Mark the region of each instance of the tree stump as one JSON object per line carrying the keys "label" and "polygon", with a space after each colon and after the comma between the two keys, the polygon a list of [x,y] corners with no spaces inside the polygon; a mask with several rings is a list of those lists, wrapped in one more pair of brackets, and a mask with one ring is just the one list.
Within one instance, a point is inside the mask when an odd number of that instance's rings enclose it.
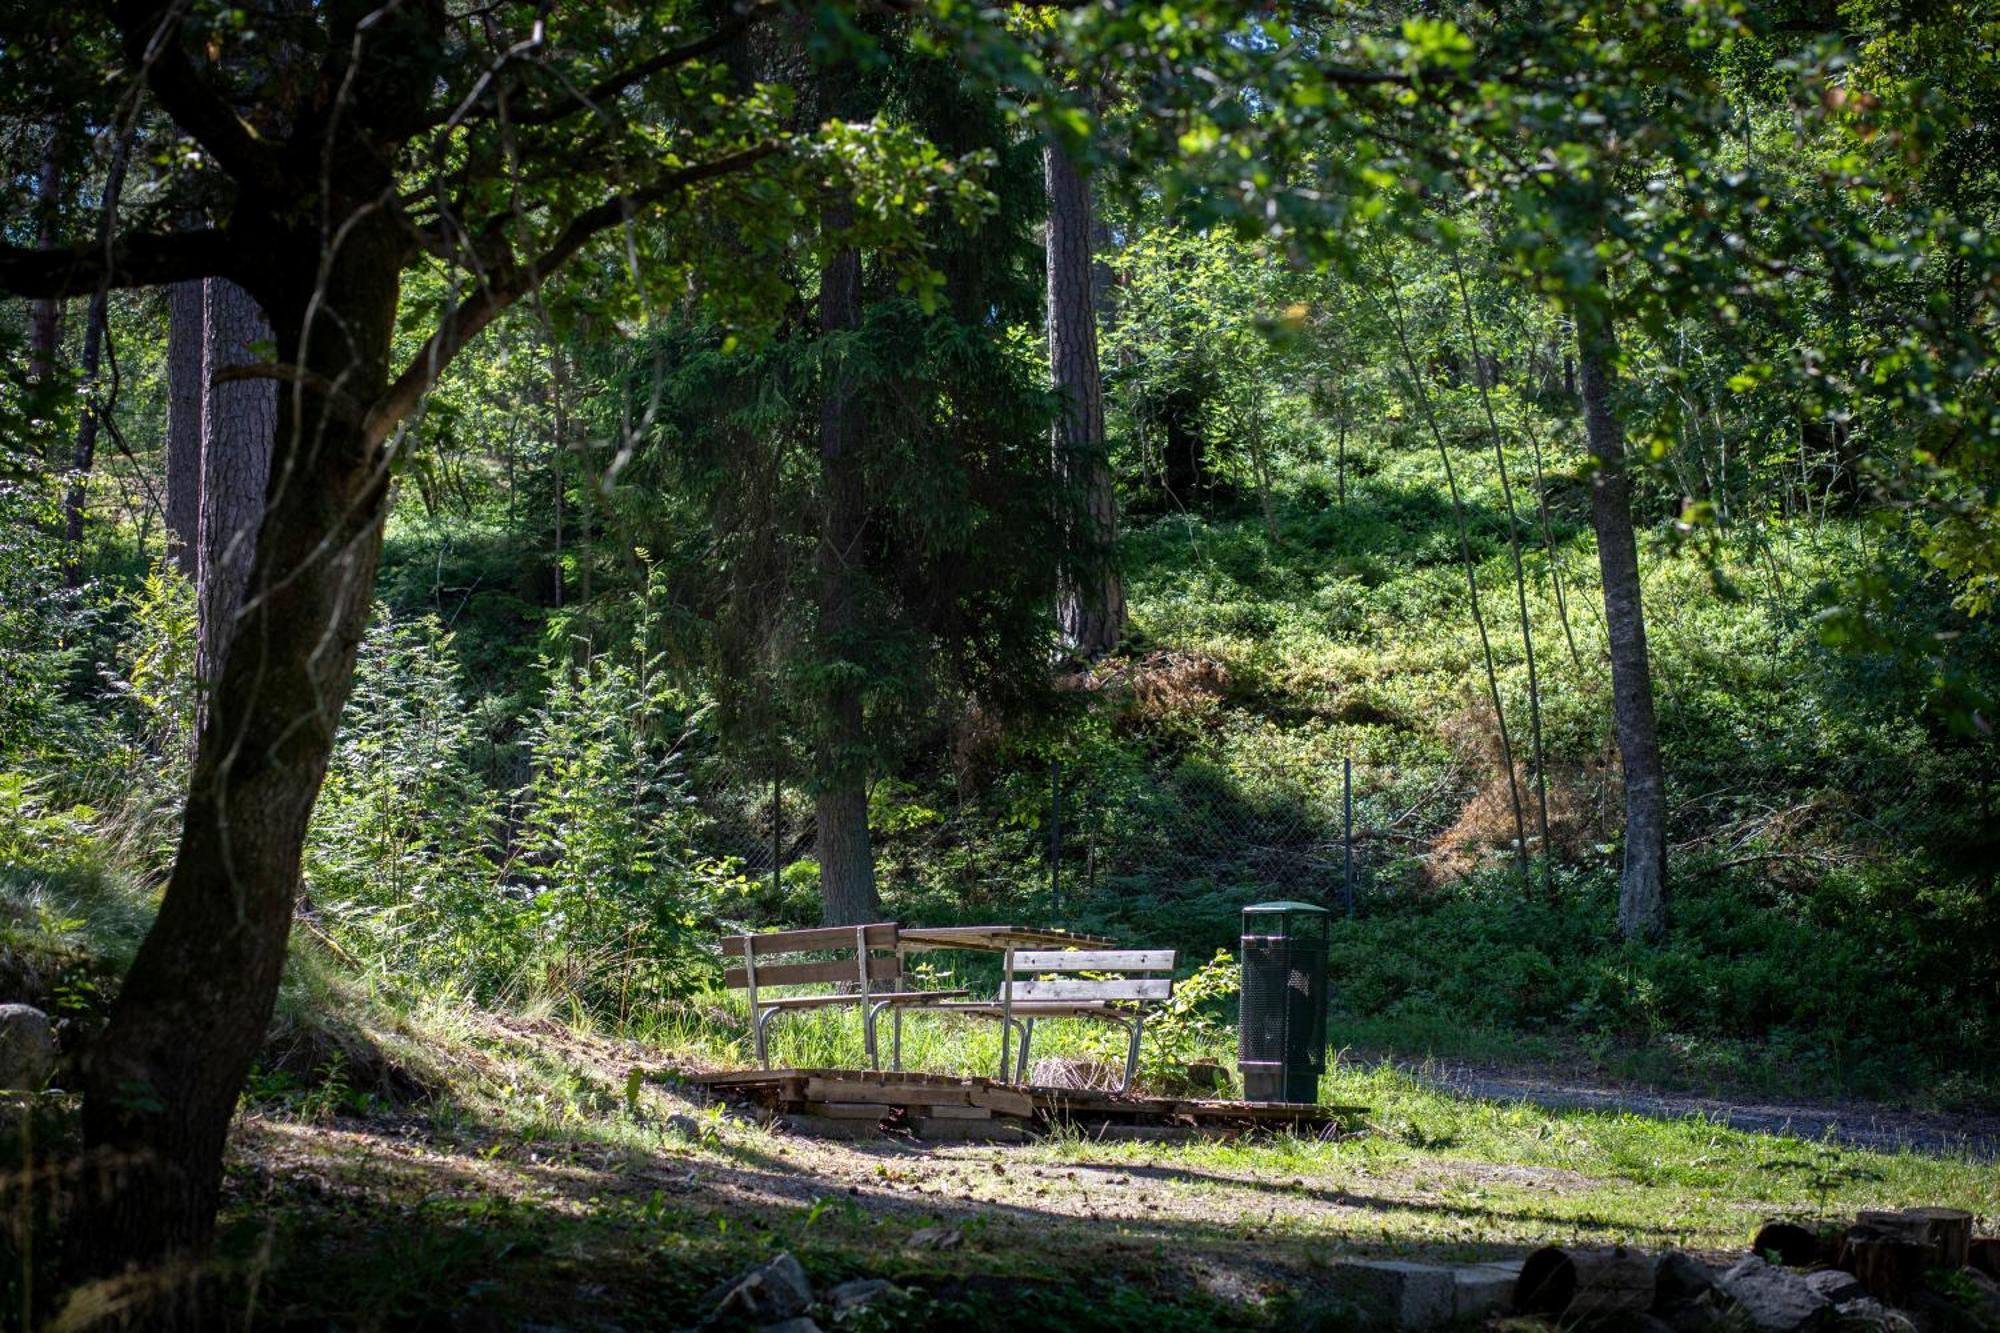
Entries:
{"label": "tree stump", "polygon": [[1967,1266],[2000,1280],[2000,1237],[1990,1236],[1973,1237],[1968,1244]]}
{"label": "tree stump", "polygon": [[1966,1266],[1973,1221],[1972,1213],[1955,1209],[1935,1207],[1921,1207],[1896,1211],[1868,1210],[1857,1213],[1857,1229],[1884,1236],[1893,1236],[1910,1243],[1925,1246],[1930,1253],[1929,1266],[1956,1269]]}
{"label": "tree stump", "polygon": [[1559,1318],[1565,1323],[1629,1321],[1649,1311],[1654,1302],[1658,1258],[1623,1248],[1569,1250],[1551,1246],[1533,1252],[1525,1261],[1515,1287],[1514,1305],[1517,1312]]}
{"label": "tree stump", "polygon": [[1853,1273],[1873,1297],[1891,1306],[1904,1305],[1921,1285],[1923,1273],[1930,1264],[1932,1251],[1928,1244],[1861,1228],[1851,1230],[1844,1247],[1842,1267]]}
{"label": "tree stump", "polygon": [[1921,1207],[1906,1210],[1904,1215],[1927,1223],[1934,1266],[1954,1270],[1967,1266],[1974,1216],[1971,1212],[1943,1207]]}

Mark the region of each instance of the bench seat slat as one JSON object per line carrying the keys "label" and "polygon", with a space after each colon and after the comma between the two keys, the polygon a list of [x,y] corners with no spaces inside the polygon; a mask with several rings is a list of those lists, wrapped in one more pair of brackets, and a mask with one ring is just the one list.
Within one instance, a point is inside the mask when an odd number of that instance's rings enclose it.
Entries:
{"label": "bench seat slat", "polygon": [[[759,996],[758,1005],[759,1009],[828,1007],[846,1004],[859,1004],[864,998],[858,991],[850,993],[769,998]],[[962,996],[969,993],[963,990],[949,991],[895,992],[872,992],[865,997],[870,1004],[880,1003],[896,1005],[904,1005],[943,996]]]}
{"label": "bench seat slat", "polygon": [[[1039,1002],[1035,1003],[1016,1003],[1010,1007],[1014,1017],[1107,1016],[1128,1018],[1136,1011],[1106,1002]],[[994,1001],[971,1001],[952,1004],[926,1005],[921,1008],[981,1017],[1001,1017],[1008,1012],[1007,1008]]]}
{"label": "bench seat slat", "polygon": [[1045,972],[1103,971],[1138,972],[1172,971],[1176,956],[1174,950],[1082,950],[1070,951],[1022,950],[1013,954],[1016,973]]}
{"label": "bench seat slat", "polygon": [[1015,1005],[1044,1001],[1164,1000],[1171,998],[1173,983],[1171,978],[1116,980],[1012,980],[1009,992]]}

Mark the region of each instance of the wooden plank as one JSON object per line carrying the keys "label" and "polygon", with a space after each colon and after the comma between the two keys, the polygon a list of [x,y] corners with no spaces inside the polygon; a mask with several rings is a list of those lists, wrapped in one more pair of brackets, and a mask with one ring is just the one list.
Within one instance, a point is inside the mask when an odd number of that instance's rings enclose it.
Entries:
{"label": "wooden plank", "polygon": [[893,1108],[877,1103],[863,1102],[819,1101],[809,1098],[806,1102],[807,1113],[824,1116],[834,1119],[879,1121],[887,1116]]}
{"label": "wooden plank", "polygon": [[[856,927],[830,927],[758,933],[755,937],[758,958],[799,952],[850,949],[855,946]],[[862,927],[868,948],[895,948],[899,928],[895,923],[877,923]],[[743,956],[745,935],[729,935],[721,938],[722,953],[731,956]],[[760,980],[764,969],[759,966]]]}
{"label": "wooden plank", "polygon": [[809,1100],[867,1102],[881,1106],[971,1105],[972,1090],[964,1087],[917,1083],[876,1085],[859,1080],[814,1078],[807,1081],[805,1095]]}
{"label": "wooden plank", "polygon": [[[854,960],[821,962],[767,964],[761,961],[762,949],[760,945],[760,960],[756,970],[758,988],[796,985],[852,983],[857,981],[859,970]],[[869,958],[868,969],[870,980],[899,980],[903,972],[901,960],[894,957]],[[726,971],[724,979],[725,986],[732,989],[748,988],[748,969],[737,968]]]}
{"label": "wooden plank", "polygon": [[1026,1140],[1028,1134],[1022,1127],[1003,1121],[967,1121],[928,1116],[912,1119],[908,1126],[919,1140],[933,1142],[956,1141],[1018,1143]]}
{"label": "wooden plank", "polygon": [[995,1087],[971,1091],[969,1098],[972,1104],[1006,1115],[1025,1119],[1033,1116],[1035,1109],[1034,1099],[1028,1093]]}
{"label": "wooden plank", "polygon": [[780,1083],[796,1075],[798,1071],[778,1070],[748,1069],[723,1071],[686,1075],[687,1081],[707,1087],[763,1083]]}
{"label": "wooden plank", "polygon": [[1059,929],[1028,927],[1013,925],[974,925],[976,926],[914,927],[901,930],[898,941],[904,948],[919,949],[946,948],[999,951],[1012,947],[1021,948],[1061,949],[1067,946],[1089,949],[1114,949],[1117,943],[1112,940],[1073,934]]}
{"label": "wooden plank", "polygon": [[993,1112],[984,1106],[934,1105],[926,1108],[924,1114],[926,1118],[964,1120],[970,1121],[991,1120]]}
{"label": "wooden plank", "polygon": [[1017,973],[1056,971],[1170,971],[1175,967],[1176,952],[1172,950],[1074,950],[1070,951],[1016,951],[1015,968]]}
{"label": "wooden plank", "polygon": [[1048,981],[1016,979],[1009,984],[1016,1002],[1056,1001],[1165,1000],[1172,996],[1173,981],[1169,978],[1114,980],[1064,980]]}

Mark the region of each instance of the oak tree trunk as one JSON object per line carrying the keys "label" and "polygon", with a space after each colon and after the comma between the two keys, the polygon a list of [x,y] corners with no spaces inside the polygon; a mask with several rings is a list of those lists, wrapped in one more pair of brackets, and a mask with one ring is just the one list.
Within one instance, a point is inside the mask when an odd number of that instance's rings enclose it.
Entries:
{"label": "oak tree trunk", "polygon": [[[866,668],[853,659],[862,630],[857,602],[859,570],[866,518],[863,425],[852,376],[843,365],[846,350],[834,342],[826,350],[819,439],[824,499],[816,561],[820,668],[827,678],[815,765],[817,837],[824,921],[830,925],[869,922],[879,915],[867,812],[867,743],[862,685]],[[860,327],[861,272],[858,252],[846,248],[830,259],[820,279],[821,333],[836,341]]]}
{"label": "oak tree trunk", "polygon": [[[361,402],[384,391],[405,241],[386,223],[364,221],[348,229],[313,302],[321,256],[316,232],[286,234],[277,215],[257,220],[263,253],[299,257],[258,283],[277,328],[277,360],[303,368],[302,383],[276,395],[270,478],[234,639],[216,645],[220,669],[198,737],[180,843],[156,921],[139,950],[101,1034],[82,1066],[87,1167],[66,1257],[72,1279],[112,1276],[130,1262],[173,1276],[176,1262],[196,1255],[210,1234],[218,1199],[224,1143],[240,1087],[263,1042],[282,970],[307,826],[347,696],[380,551],[387,482],[380,450],[370,447],[361,419],[305,384],[342,384]],[[169,1293],[166,1315],[194,1325],[204,1317]],[[356,198],[335,198],[339,216],[368,216]],[[239,415],[244,440],[254,413],[272,426],[269,406]],[[238,341],[247,325],[239,306],[230,312]],[[371,199],[386,183],[368,180],[359,192]]]}
{"label": "oak tree trunk", "polygon": [[1048,212],[1046,247],[1048,333],[1053,382],[1060,402],[1053,440],[1054,465],[1066,493],[1082,496],[1071,536],[1075,568],[1059,589],[1059,623],[1065,648],[1091,661],[1115,649],[1125,628],[1125,597],[1121,578],[1112,557],[1116,534],[1116,496],[1107,454],[1096,320],[1098,294],[1092,259],[1092,207],[1088,181],[1061,147],[1052,141],[1043,149]]}
{"label": "oak tree trunk", "polygon": [[1625,847],[1618,915],[1620,933],[1629,938],[1654,938],[1664,929],[1666,918],[1666,841],[1663,767],[1658,738],[1622,426],[1612,404],[1617,347],[1613,330],[1579,321],[1579,366],[1588,442],[1595,465],[1592,484],[1592,517],[1597,539],[1612,673],[1614,717],[1623,775],[1625,818]]}
{"label": "oak tree trunk", "polygon": [[198,572],[200,493],[201,489],[203,380],[207,338],[204,315],[204,281],[174,283],[168,290],[168,403],[165,451],[165,524],[168,548],[182,575],[193,581]]}

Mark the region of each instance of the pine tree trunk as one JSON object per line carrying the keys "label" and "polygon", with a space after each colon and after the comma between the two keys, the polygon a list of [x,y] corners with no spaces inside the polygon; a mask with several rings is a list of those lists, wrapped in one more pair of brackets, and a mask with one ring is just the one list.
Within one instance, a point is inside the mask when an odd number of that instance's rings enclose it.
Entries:
{"label": "pine tree trunk", "polygon": [[[39,388],[51,386],[55,375],[59,350],[62,302],[49,297],[31,302],[28,372],[30,383]],[[51,249],[56,245],[61,183],[61,127],[51,128],[45,147],[37,179],[35,210],[38,217],[37,242],[41,249]]]}
{"label": "pine tree trunk", "polygon": [[251,570],[259,524],[264,510],[278,406],[277,384],[271,379],[216,381],[221,370],[267,360],[272,331],[254,299],[237,284],[212,278],[204,284],[205,361],[197,561],[198,619],[196,674],[204,686],[220,679]]}
{"label": "pine tree trunk", "polygon": [[[223,1147],[241,1085],[263,1042],[279,983],[307,827],[347,696],[380,553],[388,474],[353,414],[331,409],[316,389],[301,386],[276,395],[275,431],[268,405],[236,415],[239,440],[261,412],[274,474],[233,642],[216,645],[221,668],[200,730],[180,843],[158,914],[82,1067],[86,1161],[66,1261],[71,1280],[118,1273],[127,1263],[162,1267],[164,1312],[136,1314],[134,1326],[205,1322],[172,1287],[172,1262],[204,1247],[217,1209]],[[338,328],[341,336],[300,337],[318,275],[318,233],[285,234],[273,219],[266,227],[269,254],[303,259],[270,275],[263,290],[277,293],[278,360],[302,366],[314,383],[339,383],[362,402],[384,391],[405,241],[387,221],[349,228],[317,294],[315,332]],[[360,199],[341,197],[330,203],[340,217],[369,216]]]}
{"label": "pine tree trunk", "polygon": [[1062,406],[1054,428],[1053,455],[1058,478],[1083,499],[1071,541],[1077,569],[1059,590],[1059,622],[1065,647],[1088,661],[1115,650],[1124,630],[1125,600],[1122,579],[1112,558],[1116,534],[1116,494],[1105,448],[1105,427],[1096,325],[1096,296],[1092,258],[1092,208],[1088,181],[1056,143],[1044,148],[1045,182],[1049,214],[1047,228],[1047,321],[1053,381]]}
{"label": "pine tree trunk", "polygon": [[[82,550],[90,475],[93,469],[102,407],[97,396],[97,382],[108,319],[108,289],[99,288],[89,301],[81,364],[81,375],[86,397],[81,409],[65,502],[65,578],[70,587],[80,586],[82,575]],[[108,163],[97,236],[98,245],[107,244],[127,168],[131,140],[129,136],[118,139]]]}
{"label": "pine tree trunk", "polygon": [[1612,674],[1614,714],[1624,782],[1625,848],[1619,907],[1619,929],[1626,938],[1653,938],[1664,930],[1666,918],[1666,847],[1663,767],[1657,732],[1623,433],[1611,401],[1617,351],[1615,335],[1608,327],[1590,328],[1579,320],[1579,368],[1589,447],[1596,465],[1592,485],[1592,515],[1598,546]]}
{"label": "pine tree trunk", "polygon": [[[828,349],[822,395],[819,443],[824,491],[821,534],[816,556],[819,667],[829,675],[816,757],[817,852],[820,868],[824,923],[849,924],[875,920],[878,909],[868,825],[866,739],[861,665],[850,660],[860,630],[856,582],[867,513],[861,413],[842,350]],[[859,255],[849,248],[832,257],[821,276],[821,332],[838,337],[860,327],[861,277]]]}
{"label": "pine tree trunk", "polygon": [[204,282],[189,281],[174,284],[168,292],[168,401],[165,468],[166,510],[164,518],[169,549],[182,575],[192,581],[198,576],[204,367],[207,339],[204,312]]}

